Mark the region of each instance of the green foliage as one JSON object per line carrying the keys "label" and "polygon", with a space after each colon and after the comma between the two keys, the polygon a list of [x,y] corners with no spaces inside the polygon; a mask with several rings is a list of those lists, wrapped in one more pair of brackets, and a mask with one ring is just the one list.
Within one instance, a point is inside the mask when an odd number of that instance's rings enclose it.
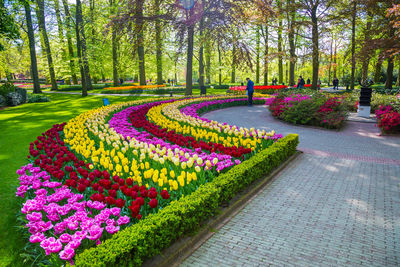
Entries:
{"label": "green foliage", "polygon": [[28,101],[26,102],[31,103],[48,102],[50,102],[50,98],[44,95],[38,94],[29,94],[28,97]]}
{"label": "green foliage", "polygon": [[313,98],[315,99],[304,100],[299,102],[295,102],[292,107],[286,110],[282,113],[281,118],[286,121],[294,124],[311,125],[318,125],[317,119],[315,116],[319,108],[323,103],[323,98]]}
{"label": "green foliage", "polygon": [[185,92],[185,88],[169,89],[164,89],[161,88],[157,89],[153,89],[145,90],[141,89],[129,90],[102,90],[101,93],[104,94],[116,94],[114,95],[123,94],[146,94],[163,95],[172,93],[175,94],[183,93]]}
{"label": "green foliage", "polygon": [[26,103],[27,99],[27,91],[26,89],[17,87],[16,89],[15,87],[15,92],[21,95],[22,99],[22,102],[25,103]]}
{"label": "green foliage", "polygon": [[136,224],[117,233],[111,238],[95,248],[88,249],[76,256],[75,265],[80,266],[140,266],[144,260],[159,254],[161,250],[169,246],[183,234],[193,232],[207,219],[215,215],[220,204],[228,201],[240,191],[256,180],[269,173],[295,152],[298,144],[298,135],[291,134],[285,137],[241,164],[236,166],[227,172],[216,177],[213,181],[201,186],[189,196],[184,196],[180,200],[171,202],[170,205]]}
{"label": "green foliage", "polygon": [[[82,85],[60,85],[58,91],[81,91],[82,89]],[[102,89],[108,86],[110,86],[110,84],[93,84],[93,89]]]}
{"label": "green foliage", "polygon": [[1,94],[4,98],[5,97],[11,92],[15,92],[16,86],[15,87],[12,83],[8,83],[8,82],[0,86],[0,96]]}

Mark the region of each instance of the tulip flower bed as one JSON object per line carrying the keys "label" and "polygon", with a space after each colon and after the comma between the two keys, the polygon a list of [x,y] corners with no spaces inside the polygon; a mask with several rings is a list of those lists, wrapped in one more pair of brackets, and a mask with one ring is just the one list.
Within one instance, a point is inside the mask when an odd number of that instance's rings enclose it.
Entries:
{"label": "tulip flower bed", "polygon": [[[254,86],[255,93],[256,92],[263,94],[272,94],[280,91],[283,89],[285,89],[289,87],[285,85],[272,85],[270,86]],[[229,89],[229,93],[236,95],[242,95],[246,93],[246,86],[237,86],[233,87],[230,87]]]}
{"label": "tulip flower bed", "polygon": [[[136,231],[133,236],[146,235],[146,225],[154,223],[178,228],[167,233],[160,231],[159,236],[168,235],[168,240],[155,245],[155,250],[145,246],[146,242],[125,244],[132,254],[128,260],[138,265],[145,258],[153,255],[215,212],[215,208],[223,201],[227,201],[239,190],[275,167],[295,151],[298,141],[297,136],[283,137],[275,133],[233,126],[201,118],[201,113],[215,109],[247,104],[247,99],[238,97],[205,97],[173,100],[157,99],[136,101],[102,107],[82,114],[66,123],[55,125],[30,144],[28,157],[29,163],[17,171],[20,182],[16,195],[24,200],[20,215],[29,236],[29,245],[40,247],[45,260],[41,263],[61,265],[67,261],[73,265],[75,256],[88,248],[99,245],[97,249],[103,248],[102,243],[111,244],[131,231]],[[177,205],[183,205],[196,212],[196,216],[191,214],[192,225],[182,226],[180,220],[187,220],[188,213],[179,208],[180,212],[176,213]],[[84,264],[87,252],[77,259],[77,263]],[[255,103],[264,105],[265,99],[255,98]],[[113,255],[121,261],[120,255],[114,251],[108,251]],[[251,166],[252,176],[247,180],[248,170]],[[165,215],[170,209],[176,210],[171,214]],[[125,236],[125,243],[132,239]]]}
{"label": "tulip flower bed", "polygon": [[396,109],[394,105],[388,105],[386,106],[380,106],[375,112],[376,117],[378,122],[377,127],[379,127],[383,133],[400,133],[400,113],[398,108]]}
{"label": "tulip flower bed", "polygon": [[310,125],[319,126],[330,129],[333,128],[341,128],[347,116],[346,108],[339,97],[329,97],[317,93],[313,95],[291,94],[289,95],[281,94],[267,100],[267,103],[273,116],[288,122],[296,124]]}

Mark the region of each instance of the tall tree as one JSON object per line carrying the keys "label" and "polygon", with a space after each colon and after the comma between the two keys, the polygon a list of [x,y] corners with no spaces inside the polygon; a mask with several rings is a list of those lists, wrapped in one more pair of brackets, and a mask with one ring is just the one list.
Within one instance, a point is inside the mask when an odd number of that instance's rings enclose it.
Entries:
{"label": "tall tree", "polygon": [[279,84],[282,84],[283,82],[283,60],[282,41],[283,43],[282,34],[282,29],[283,25],[282,18],[281,12],[282,14],[282,4],[281,0],[277,0],[278,18],[278,80]]}
{"label": "tall tree", "polygon": [[355,80],[356,61],[355,54],[355,48],[356,44],[355,37],[356,31],[355,33],[356,26],[357,6],[357,1],[355,0],[353,0],[352,7],[352,29],[351,48],[351,71],[350,90],[354,90]]}
{"label": "tall tree", "polygon": [[264,39],[264,44],[265,42],[264,49],[264,85],[268,85],[268,81],[269,61],[269,37],[268,28],[268,24],[267,24],[263,27],[261,27]]}
{"label": "tall tree", "polygon": [[76,0],[76,30],[77,44],[77,48],[81,73],[82,92],[82,96],[87,96],[87,92],[92,88],[89,72],[89,66],[87,58],[87,50],[84,29],[82,13],[82,6],[80,0]]}
{"label": "tall tree", "polygon": [[137,0],[136,3],[136,27],[137,41],[138,63],[139,71],[140,85],[146,85],[145,63],[144,37],[143,28],[144,21],[143,16],[144,0]]}
{"label": "tall tree", "polygon": [[[157,84],[159,85],[163,84],[163,74],[162,53],[162,31],[161,22],[159,18],[156,18],[155,23],[156,44],[156,56],[157,76]],[[155,0],[155,12],[158,17],[160,14],[160,0]]]}
{"label": "tall tree", "polygon": [[[112,25],[112,59],[113,65],[113,84],[114,86],[118,86],[119,85],[118,68],[118,54],[117,47],[118,49],[117,36],[117,30],[116,25]],[[111,14],[114,15],[115,13],[115,9],[114,4],[115,4],[113,0],[110,0],[110,6]]]}
{"label": "tall tree", "polygon": [[73,45],[72,40],[73,29],[71,24],[71,20],[72,18],[70,13],[68,4],[67,0],[62,0],[65,14],[66,34],[67,39],[67,43],[69,58],[70,73],[72,80],[74,84],[78,84],[78,81],[75,68],[74,53]]}
{"label": "tall tree", "polygon": [[203,58],[204,50],[204,44],[203,37],[204,39],[203,33],[204,21],[204,17],[200,20],[200,24],[199,29],[200,27],[199,34],[200,43],[199,56],[199,85],[201,89],[204,85],[204,56]]}
{"label": "tall tree", "polygon": [[312,46],[312,82],[311,89],[315,90],[318,88],[319,72],[319,62],[320,64],[319,55],[319,48],[320,28],[319,30],[321,20],[326,18],[326,14],[329,9],[334,1],[332,0],[299,0],[299,4],[300,4],[305,13],[310,19],[309,23],[311,27],[311,31],[312,37],[311,36]]}
{"label": "tall tree", "polygon": [[45,47],[43,48],[45,48],[48,64],[50,77],[52,86],[52,90],[56,90],[58,89],[55,74],[53,61],[51,51],[50,45],[45,24],[44,7],[44,0],[36,0],[37,5],[38,7],[38,11],[39,11],[37,15],[39,27],[41,32]]}
{"label": "tall tree", "polygon": [[260,82],[260,27],[261,26],[257,25],[256,32],[256,84],[259,84]]}
{"label": "tall tree", "polygon": [[295,85],[295,64],[297,60],[296,52],[295,39],[295,25],[296,21],[295,2],[294,0],[287,0],[287,12],[288,30],[289,52],[290,56],[289,63],[289,85],[291,86]]}
{"label": "tall tree", "polygon": [[33,29],[31,13],[30,5],[28,0],[22,0],[22,4],[23,4],[25,10],[25,14],[27,25],[28,36],[29,44],[30,55],[31,67],[31,75],[33,80],[34,90],[33,88],[33,93],[41,93],[41,92],[38,75],[37,63],[35,45],[34,31]]}

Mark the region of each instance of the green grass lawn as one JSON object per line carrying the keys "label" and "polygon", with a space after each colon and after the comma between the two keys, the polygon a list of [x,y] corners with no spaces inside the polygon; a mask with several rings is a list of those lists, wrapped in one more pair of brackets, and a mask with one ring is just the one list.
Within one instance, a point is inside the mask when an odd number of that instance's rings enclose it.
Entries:
{"label": "green grass lawn", "polygon": [[[52,94],[45,94],[52,100],[51,102],[26,104],[15,107],[10,107],[0,111],[0,179],[1,183],[0,190],[0,266],[23,266],[19,255],[25,243],[21,236],[16,229],[16,215],[19,208],[18,200],[15,193],[18,182],[16,171],[21,166],[27,163],[26,155],[28,155],[29,143],[35,140],[40,134],[48,129],[55,124],[65,122],[85,111],[102,106],[102,96],[90,96],[83,98],[78,95]],[[137,99],[138,97],[107,96],[111,103],[114,103]]]}

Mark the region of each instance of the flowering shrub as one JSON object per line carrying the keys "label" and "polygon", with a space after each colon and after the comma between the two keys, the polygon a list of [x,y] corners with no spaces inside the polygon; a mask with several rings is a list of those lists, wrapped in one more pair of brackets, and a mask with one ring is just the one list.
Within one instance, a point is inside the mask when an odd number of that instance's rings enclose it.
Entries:
{"label": "flowering shrub", "polygon": [[287,95],[281,94],[266,101],[273,116],[282,119],[282,120],[296,124],[321,126],[327,128],[340,128],[342,125],[346,117],[346,113],[345,108],[339,98],[335,97],[327,97],[321,94],[309,95],[295,94]]}
{"label": "flowering shrub", "polygon": [[[136,101],[102,107],[82,114],[66,123],[55,125],[30,144],[28,158],[30,163],[18,171],[20,182],[16,195],[25,200],[21,210],[21,219],[28,230],[30,243],[34,244],[38,243],[52,264],[63,265],[62,260],[73,263],[74,255],[89,247],[97,245],[124,228],[136,223],[166,207],[173,201],[189,195],[200,187],[259,152],[272,145],[283,136],[274,132],[238,127],[201,118],[200,114],[206,110],[247,104],[247,99],[238,97],[205,97],[173,100],[157,99]],[[255,103],[264,104],[265,100],[255,98]]]}
{"label": "flowering shrub", "polygon": [[381,129],[382,132],[386,133],[390,132],[397,133],[395,132],[400,132],[400,113],[391,105],[387,105],[389,106],[380,106],[375,112],[376,117],[378,122],[377,126]]}

